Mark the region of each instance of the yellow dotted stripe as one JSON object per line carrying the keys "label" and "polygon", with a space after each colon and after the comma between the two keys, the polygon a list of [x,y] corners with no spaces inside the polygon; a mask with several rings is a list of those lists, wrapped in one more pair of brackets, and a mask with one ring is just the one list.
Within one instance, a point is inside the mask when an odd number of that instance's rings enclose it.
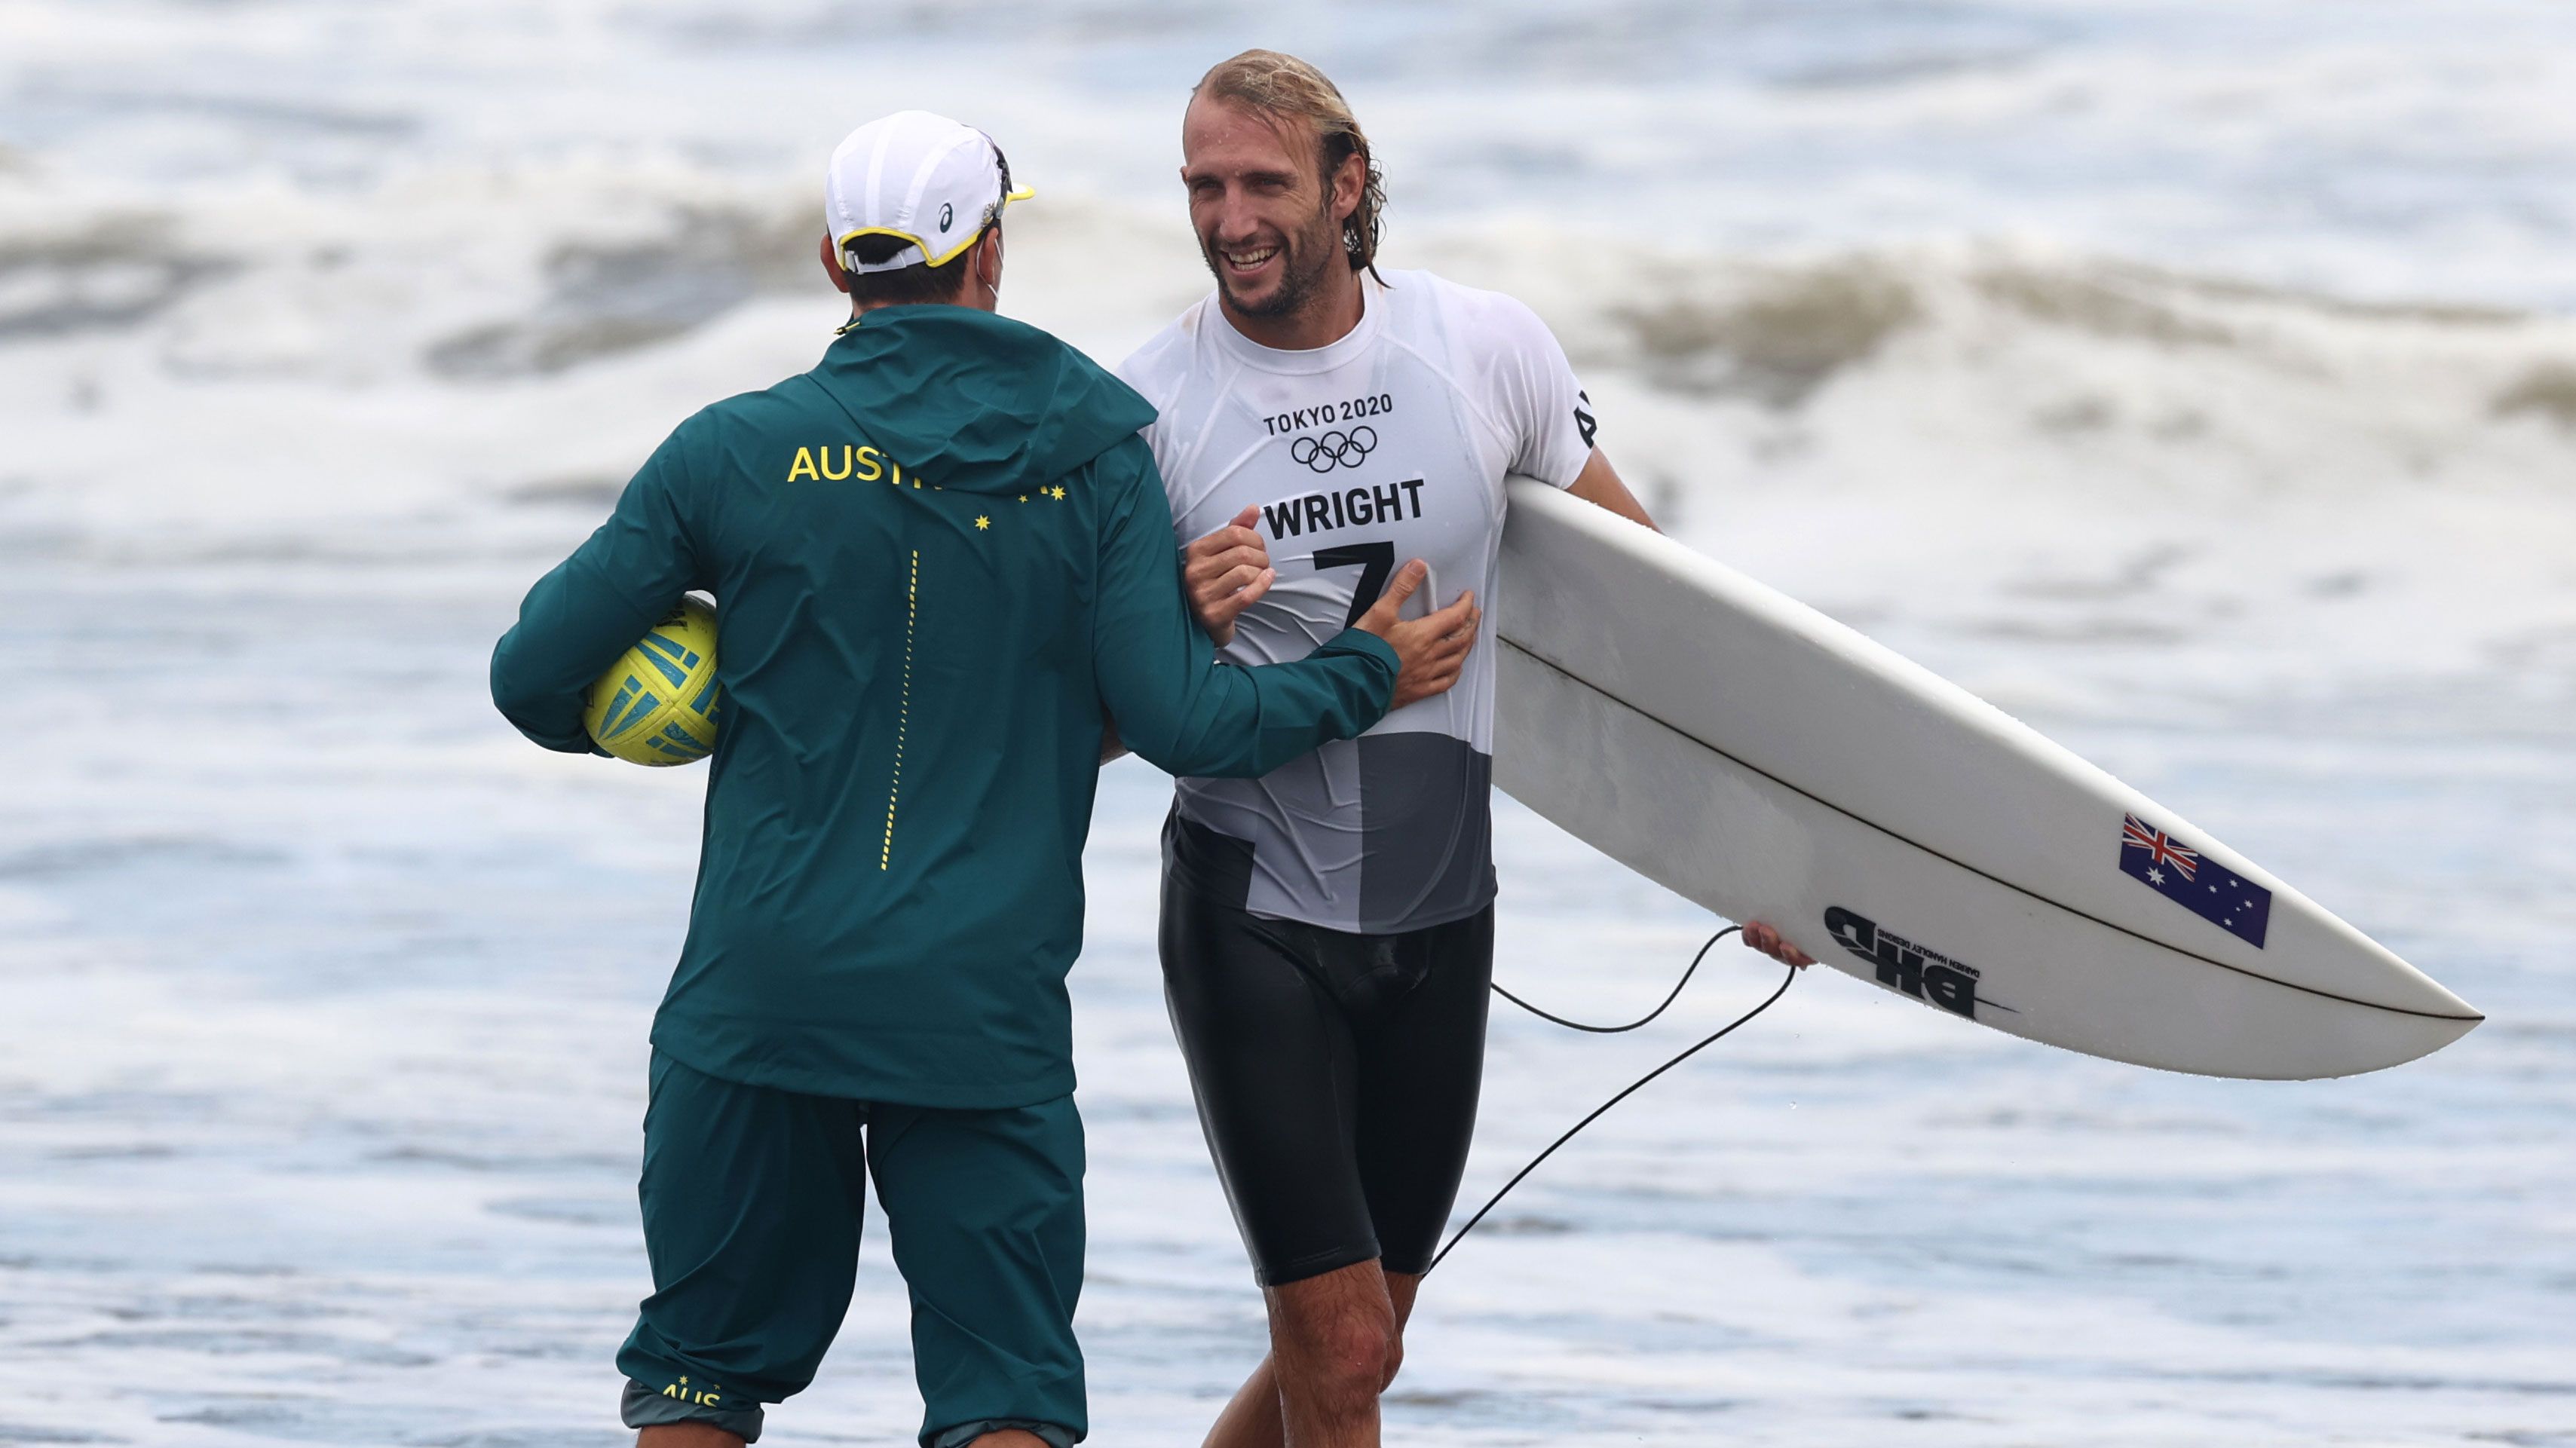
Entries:
{"label": "yellow dotted stripe", "polygon": [[907,584],[907,622],[898,721],[898,736],[889,795],[886,825],[880,863],[881,872],[890,869],[891,845],[894,831],[904,749],[908,730],[909,688],[917,614],[919,554],[915,549],[910,556],[910,571]]}

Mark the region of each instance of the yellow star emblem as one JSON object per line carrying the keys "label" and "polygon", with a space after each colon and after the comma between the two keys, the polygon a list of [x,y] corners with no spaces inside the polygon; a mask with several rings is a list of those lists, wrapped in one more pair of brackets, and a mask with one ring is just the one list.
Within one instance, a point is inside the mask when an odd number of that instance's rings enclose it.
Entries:
{"label": "yellow star emblem", "polygon": [[990,526],[990,520],[988,516],[980,515],[974,521],[974,525],[979,530],[987,530]]}
{"label": "yellow star emblem", "polygon": [[1052,496],[1058,500],[1064,500],[1068,494],[1066,490],[1063,486],[1059,485],[1052,489]]}
{"label": "yellow star emblem", "polygon": [[1023,503],[1029,500],[1026,494],[1018,496],[1018,501]]}

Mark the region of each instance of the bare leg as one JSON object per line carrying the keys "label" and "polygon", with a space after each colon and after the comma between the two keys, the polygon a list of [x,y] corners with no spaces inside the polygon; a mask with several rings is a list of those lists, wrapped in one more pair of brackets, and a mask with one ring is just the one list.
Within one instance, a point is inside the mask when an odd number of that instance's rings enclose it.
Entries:
{"label": "bare leg", "polygon": [[1397,1337],[1388,1359],[1381,1391],[1390,1386],[1400,1368],[1403,1356],[1402,1334],[1409,1321],[1423,1274],[1407,1273],[1386,1273],[1385,1278],[1396,1317]]}
{"label": "bare leg", "polygon": [[[1374,1398],[1391,1383],[1402,1361],[1402,1330],[1409,1317],[1421,1279],[1418,1274],[1385,1274],[1372,1261],[1267,1292],[1274,1345],[1222,1411],[1205,1442],[1207,1448],[1288,1448],[1287,1415],[1292,1411],[1283,1395],[1279,1365],[1284,1347],[1283,1329],[1293,1320],[1302,1338],[1330,1340],[1334,1329],[1315,1320],[1329,1315],[1332,1301],[1367,1298],[1368,1292],[1351,1290],[1348,1283],[1310,1293],[1301,1290],[1350,1276],[1382,1287],[1383,1299],[1392,1312],[1393,1330],[1386,1338],[1376,1387],[1370,1392],[1364,1436],[1296,1438],[1297,1448],[1342,1448],[1342,1444],[1371,1445],[1377,1442]],[[1354,1344],[1364,1351],[1368,1344],[1364,1337]]]}
{"label": "bare leg", "polygon": [[1379,1265],[1373,1259],[1266,1292],[1286,1448],[1377,1448],[1379,1440],[1378,1396],[1386,1379],[1386,1364],[1397,1339],[1392,1303]]}
{"label": "bare leg", "polygon": [[744,1441],[740,1436],[705,1423],[685,1422],[644,1427],[639,1431],[638,1448],[744,1448]]}
{"label": "bare leg", "polygon": [[[639,1431],[638,1448],[744,1448],[744,1439],[708,1424],[684,1423],[649,1427]],[[979,1436],[969,1448],[1046,1448],[1045,1441],[1023,1430],[1011,1429]]]}
{"label": "bare leg", "polygon": [[1274,1355],[1267,1352],[1220,1413],[1203,1443],[1203,1448],[1284,1448],[1284,1431]]}

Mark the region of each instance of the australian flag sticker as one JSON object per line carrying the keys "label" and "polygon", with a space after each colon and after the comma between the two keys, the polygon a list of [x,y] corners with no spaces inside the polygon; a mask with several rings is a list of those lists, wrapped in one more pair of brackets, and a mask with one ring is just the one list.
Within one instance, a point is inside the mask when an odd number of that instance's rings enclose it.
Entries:
{"label": "australian flag sticker", "polygon": [[2272,894],[2175,841],[2170,835],[2131,814],[2126,816],[2120,855],[2121,870],[2260,949],[2265,945]]}

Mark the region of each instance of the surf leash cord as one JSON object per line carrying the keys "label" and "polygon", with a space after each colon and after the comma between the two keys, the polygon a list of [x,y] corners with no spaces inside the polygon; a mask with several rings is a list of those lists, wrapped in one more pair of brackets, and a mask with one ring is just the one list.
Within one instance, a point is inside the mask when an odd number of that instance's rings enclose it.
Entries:
{"label": "surf leash cord", "polygon": [[[1778,987],[1755,1007],[1655,1068],[1612,1097],[1569,1128],[1519,1170],[1445,1243],[1424,1270],[1426,1277],[1522,1180],[1587,1126],[1646,1085],[1763,1013],[1784,995],[1799,973],[1799,967],[1791,966]],[[1712,936],[1701,948],[1671,993],[1648,1015],[1626,1025],[1600,1026],[1570,1021],[1534,1007],[1496,984],[1491,989],[1521,1008],[1563,1027],[1594,1033],[1617,1033],[1635,1029],[1655,1019],[1676,999],[1710,949],[1742,927],[1729,925]]]}
{"label": "surf leash cord", "polygon": [[1570,1020],[1550,1013],[1524,1000],[1498,984],[1491,984],[1492,991],[1527,1012],[1559,1026],[1587,1033],[1612,1034],[1635,1030],[1655,1020],[1676,1000],[1695,973],[1710,949],[1728,936],[1740,932],[1741,926],[1729,926],[1713,935],[1698,951],[1672,990],[1656,1008],[1635,1021],[1620,1025],[1595,1025]]}

